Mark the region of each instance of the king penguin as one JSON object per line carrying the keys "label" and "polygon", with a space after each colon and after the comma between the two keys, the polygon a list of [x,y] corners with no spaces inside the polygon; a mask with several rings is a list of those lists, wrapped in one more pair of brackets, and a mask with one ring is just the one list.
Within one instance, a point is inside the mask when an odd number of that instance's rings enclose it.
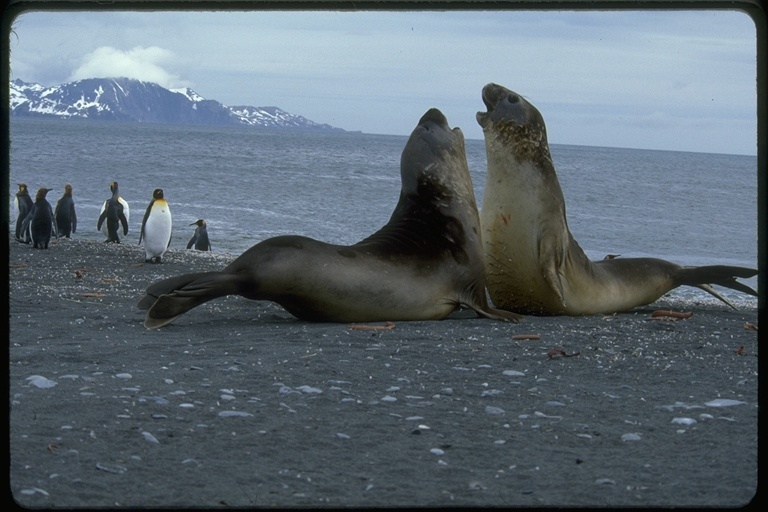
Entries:
{"label": "king penguin", "polygon": [[164,197],[163,190],[158,188],[154,190],[153,197],[146,210],[142,223],[139,244],[144,240],[145,252],[146,256],[145,261],[155,263],[161,263],[161,258],[170,244],[172,228],[172,219],[170,209],[168,204]]}
{"label": "king penguin", "polygon": [[58,237],[57,229],[52,208],[46,197],[48,192],[53,189],[40,188],[37,193],[33,206],[23,223],[22,230],[28,230],[33,244],[33,248],[47,249],[51,238],[52,233]]}
{"label": "king penguin", "polygon": [[26,243],[30,243],[31,239],[28,231],[24,232],[22,226],[33,206],[34,202],[29,194],[27,185],[23,183],[18,184],[19,189],[14,199],[17,215],[15,234],[15,240]]}
{"label": "king penguin", "polygon": [[192,237],[189,241],[186,248],[190,250],[193,246],[195,250],[205,251],[210,251],[212,250],[208,235],[206,222],[202,219],[199,219],[189,226],[197,226]]}
{"label": "king penguin", "polygon": [[123,236],[127,235],[128,229],[128,224],[130,215],[128,203],[119,195],[118,182],[111,182],[110,185],[112,196],[103,203],[97,224],[97,229],[102,231],[107,237],[106,242],[120,243],[121,236],[119,229],[121,223],[123,228]]}
{"label": "king penguin", "polygon": [[54,214],[58,230],[58,235],[69,238],[71,234],[76,232],[77,220],[72,192],[72,185],[66,183],[64,193],[57,203]]}

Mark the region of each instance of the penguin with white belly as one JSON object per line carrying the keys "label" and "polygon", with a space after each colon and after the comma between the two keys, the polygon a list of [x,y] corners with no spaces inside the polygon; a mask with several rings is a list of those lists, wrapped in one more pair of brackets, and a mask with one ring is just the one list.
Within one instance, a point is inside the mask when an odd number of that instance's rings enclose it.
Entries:
{"label": "penguin with white belly", "polygon": [[15,237],[17,241],[25,243],[30,243],[31,240],[29,230],[25,232],[22,228],[23,224],[33,207],[34,203],[29,193],[27,185],[23,183],[18,184],[19,189],[15,196],[14,201],[16,207],[17,217],[15,233]]}
{"label": "penguin with white belly", "polygon": [[154,190],[152,199],[147,208],[144,216],[142,222],[139,244],[144,242],[146,258],[144,262],[161,263],[161,259],[170,244],[172,228],[172,219],[170,209],[168,204],[164,197],[163,190],[158,188]]}
{"label": "penguin with white belly", "polygon": [[121,236],[120,231],[120,227],[122,224],[122,237],[126,236],[128,231],[128,226],[130,218],[130,211],[128,203],[120,196],[117,182],[110,182],[110,189],[112,196],[103,203],[97,223],[97,229],[103,232],[107,238],[106,243],[120,243]]}

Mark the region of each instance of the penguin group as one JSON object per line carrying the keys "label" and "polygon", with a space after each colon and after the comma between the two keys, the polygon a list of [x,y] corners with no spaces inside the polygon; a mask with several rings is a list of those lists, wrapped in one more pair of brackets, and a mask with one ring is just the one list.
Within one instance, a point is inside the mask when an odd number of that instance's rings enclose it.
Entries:
{"label": "penguin group", "polygon": [[56,236],[69,238],[77,230],[77,219],[71,184],[66,184],[62,197],[57,201],[55,209],[52,209],[46,195],[53,189],[39,188],[34,202],[29,193],[28,186],[24,183],[19,183],[17,192],[14,199],[17,215],[15,230],[15,239],[20,242],[27,243],[32,243],[34,248],[47,248],[52,234]]}
{"label": "penguin group", "polygon": [[[52,189],[40,187],[33,201],[26,183],[19,183],[14,201],[17,215],[15,229],[15,239],[19,242],[29,244],[36,249],[48,249],[52,238],[69,238],[77,232],[77,217],[72,184],[66,184],[62,195],[53,209],[46,196]],[[146,263],[161,263],[164,254],[170,246],[172,235],[172,218],[170,209],[162,188],[156,188],[153,193],[142,220],[138,243],[144,245]],[[128,234],[130,218],[130,206],[120,193],[118,182],[112,180],[109,184],[110,197],[103,201],[96,224],[96,229],[104,234],[106,243],[121,243]],[[205,219],[199,219],[189,225],[196,227],[186,248],[202,251],[212,251]]]}

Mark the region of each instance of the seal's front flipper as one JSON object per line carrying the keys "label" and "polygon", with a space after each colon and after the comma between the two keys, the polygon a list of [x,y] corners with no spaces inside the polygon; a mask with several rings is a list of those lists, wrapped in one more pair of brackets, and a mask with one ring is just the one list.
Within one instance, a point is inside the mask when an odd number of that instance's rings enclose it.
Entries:
{"label": "seal's front flipper", "polygon": [[541,275],[547,285],[555,295],[564,309],[567,308],[562,280],[564,276],[562,269],[567,256],[561,251],[556,250],[554,245],[551,247],[546,247],[540,248],[539,259],[539,264]]}

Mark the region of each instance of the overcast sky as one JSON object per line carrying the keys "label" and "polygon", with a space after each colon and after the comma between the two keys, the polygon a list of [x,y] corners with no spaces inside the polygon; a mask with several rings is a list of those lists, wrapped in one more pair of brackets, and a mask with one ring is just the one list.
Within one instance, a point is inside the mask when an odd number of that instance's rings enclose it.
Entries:
{"label": "overcast sky", "polygon": [[756,154],[756,29],[750,17],[737,11],[481,12],[292,12],[26,12],[16,19],[10,41],[12,78],[51,86],[83,78],[123,76],[156,82],[168,88],[189,87],[202,96],[229,105],[275,106],[318,122],[369,133],[408,135],[424,111],[433,106],[442,109],[452,126],[460,126],[467,138],[483,138],[474,113],[485,108],[480,97],[483,85],[494,81],[524,95],[543,113],[551,143],[745,154]]}

